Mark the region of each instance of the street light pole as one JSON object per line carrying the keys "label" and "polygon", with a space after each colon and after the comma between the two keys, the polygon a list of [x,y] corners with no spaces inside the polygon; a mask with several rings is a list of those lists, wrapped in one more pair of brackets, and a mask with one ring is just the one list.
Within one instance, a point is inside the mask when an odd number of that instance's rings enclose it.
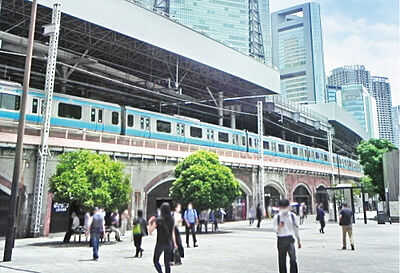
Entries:
{"label": "street light pole", "polygon": [[33,49],[35,27],[37,8],[37,0],[33,0],[32,4],[30,24],[28,41],[23,84],[23,89],[21,101],[21,105],[17,140],[14,164],[12,184],[11,187],[11,197],[10,208],[8,216],[7,231],[4,251],[3,262],[11,261],[12,255],[12,249],[14,245],[16,212],[17,202],[17,195],[18,185],[20,181],[23,161],[23,143],[25,127],[25,120],[27,96],[29,87],[31,68]]}

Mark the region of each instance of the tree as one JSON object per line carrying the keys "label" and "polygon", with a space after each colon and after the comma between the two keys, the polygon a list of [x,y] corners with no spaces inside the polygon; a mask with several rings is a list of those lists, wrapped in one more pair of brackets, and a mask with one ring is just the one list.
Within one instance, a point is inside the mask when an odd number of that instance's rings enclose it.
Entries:
{"label": "tree", "polygon": [[220,163],[216,153],[204,151],[197,151],[186,158],[176,166],[174,173],[177,179],[172,185],[170,191],[170,196],[176,201],[186,204],[192,202],[198,210],[224,208],[230,207],[235,200],[241,195],[239,183],[234,177],[231,169],[225,166]]}
{"label": "tree", "polygon": [[112,161],[109,156],[95,153],[85,150],[80,150],[73,152],[69,152],[61,155],[56,169],[56,173],[50,178],[50,190],[54,195],[54,202],[73,204],[85,209],[90,209],[94,206],[102,207],[108,210],[120,209],[128,203],[131,188],[128,176],[123,171],[125,166],[122,162]]}
{"label": "tree", "polygon": [[367,141],[363,141],[357,146],[357,151],[364,173],[370,180],[364,178],[363,182],[367,184],[365,186],[374,193],[379,194],[382,199],[385,199],[384,187],[383,172],[383,162],[382,158],[384,153],[397,149],[391,142],[385,139],[371,139]]}

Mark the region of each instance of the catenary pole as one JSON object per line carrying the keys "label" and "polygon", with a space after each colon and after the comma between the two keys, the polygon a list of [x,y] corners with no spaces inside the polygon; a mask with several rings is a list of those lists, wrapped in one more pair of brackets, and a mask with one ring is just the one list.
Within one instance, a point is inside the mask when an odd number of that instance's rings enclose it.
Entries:
{"label": "catenary pole", "polygon": [[23,88],[19,121],[18,132],[15,155],[14,163],[13,176],[11,188],[11,198],[9,214],[8,213],[7,231],[4,251],[3,262],[11,261],[12,257],[12,249],[14,245],[15,229],[16,229],[15,225],[17,201],[17,191],[21,176],[23,160],[23,144],[25,128],[25,120],[27,97],[29,87],[34,39],[37,8],[37,0],[33,0],[32,4],[28,42],[23,84]]}

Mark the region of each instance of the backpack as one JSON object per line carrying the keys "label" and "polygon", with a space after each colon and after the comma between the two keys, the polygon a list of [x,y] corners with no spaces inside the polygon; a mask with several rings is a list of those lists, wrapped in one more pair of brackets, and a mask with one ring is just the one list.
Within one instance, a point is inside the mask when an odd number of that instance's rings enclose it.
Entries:
{"label": "backpack", "polygon": [[[295,228],[296,226],[298,229],[298,225],[297,227],[295,220],[295,216],[294,213],[290,212],[289,212],[291,216],[292,222]],[[280,220],[280,215],[279,212],[277,216],[278,224],[279,226]]]}
{"label": "backpack", "polygon": [[136,235],[141,235],[142,233],[141,224],[140,222],[135,225],[134,226],[132,230],[133,234]]}

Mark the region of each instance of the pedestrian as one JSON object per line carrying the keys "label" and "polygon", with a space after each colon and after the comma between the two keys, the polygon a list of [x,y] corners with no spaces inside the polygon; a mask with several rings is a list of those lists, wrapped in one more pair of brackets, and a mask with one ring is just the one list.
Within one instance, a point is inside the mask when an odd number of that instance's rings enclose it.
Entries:
{"label": "pedestrian", "polygon": [[186,243],[188,248],[190,247],[189,244],[189,233],[192,233],[193,243],[194,247],[198,247],[197,243],[195,231],[195,227],[198,223],[198,216],[197,212],[193,207],[192,203],[190,203],[189,202],[188,207],[184,214],[184,218],[186,225]]}
{"label": "pedestrian", "polygon": [[252,225],[254,222],[256,215],[256,211],[254,207],[254,205],[250,208],[249,213],[249,226],[253,226]]}
{"label": "pedestrian", "polygon": [[93,211],[93,215],[91,223],[89,227],[90,237],[91,243],[93,250],[93,259],[96,260],[99,258],[99,247],[100,237],[104,237],[105,228],[104,223],[104,217],[102,211],[95,207]]}
{"label": "pedestrian", "polygon": [[272,217],[272,212],[273,214],[272,207],[270,204],[267,208],[268,215],[268,219],[271,219]]}
{"label": "pedestrian", "polygon": [[289,253],[290,263],[290,273],[298,273],[294,242],[295,244],[295,237],[297,240],[298,248],[301,248],[301,245],[299,236],[298,225],[296,217],[296,214],[290,211],[290,203],[288,199],[284,199],[279,201],[279,212],[274,217],[273,228],[276,233],[278,238],[277,246],[278,250],[279,272],[282,273],[287,273],[286,262],[286,258]]}
{"label": "pedestrian", "polygon": [[209,214],[207,210],[203,210],[200,212],[199,219],[199,224],[197,230],[200,233],[202,233],[202,227],[204,224],[205,228],[205,233],[208,233],[208,228]]}
{"label": "pedestrian", "polygon": [[121,242],[120,235],[120,231],[118,230],[119,222],[119,215],[118,210],[116,210],[110,215],[111,221],[110,230],[115,233],[115,240],[119,242]]}
{"label": "pedestrian", "polygon": [[347,203],[343,203],[343,208],[340,210],[339,215],[339,225],[342,226],[342,249],[346,249],[346,244],[347,246],[346,239],[346,233],[349,235],[350,243],[352,251],[353,250],[355,250],[353,234],[352,223],[353,211],[349,208]]}
{"label": "pedestrian", "polygon": [[179,227],[182,227],[183,220],[182,219],[181,208],[181,204],[177,203],[175,207],[175,209],[173,213],[174,223],[175,224],[174,228],[175,238],[177,246],[177,250],[176,248],[173,253],[173,258],[171,259],[174,263],[176,265],[181,265],[182,263],[181,258],[184,258],[184,250],[182,244],[181,235],[180,237]]}
{"label": "pedestrian", "polygon": [[121,236],[125,236],[125,233],[127,229],[127,225],[129,220],[129,213],[127,209],[125,209],[121,215]]}
{"label": "pedestrian", "polygon": [[141,247],[142,241],[142,237],[148,235],[148,233],[146,221],[143,217],[143,212],[142,210],[138,210],[137,214],[137,218],[134,219],[133,224],[133,229],[132,229],[134,244],[136,248],[136,253],[134,257],[140,257],[140,259],[143,255],[143,251],[144,251]]}
{"label": "pedestrian", "polygon": [[149,222],[149,231],[150,235],[156,228],[157,230],[157,237],[156,244],[154,252],[153,261],[155,267],[158,273],[162,273],[162,269],[159,260],[162,253],[164,253],[164,258],[165,272],[168,273],[170,272],[170,262],[172,254],[173,248],[176,249],[177,248],[174,230],[174,219],[172,218],[170,205],[166,202],[161,205],[160,210],[160,215],[158,218],[152,217]]}
{"label": "pedestrian", "polygon": [[262,212],[260,204],[257,204],[256,212],[257,222],[258,220],[257,227],[258,228],[260,228],[261,222]]}
{"label": "pedestrian", "polygon": [[71,217],[72,220],[67,232],[66,233],[63,242],[65,243],[69,243],[72,235],[80,225],[80,221],[76,213],[77,212],[72,212]]}
{"label": "pedestrian", "polygon": [[316,220],[320,222],[320,228],[319,232],[324,234],[325,220],[325,213],[323,209],[323,204],[319,204],[317,207],[317,215]]}
{"label": "pedestrian", "polygon": [[212,224],[212,230],[213,232],[217,232],[219,231],[218,226],[218,221],[217,214],[215,209],[214,209],[210,211],[209,217],[210,221]]}
{"label": "pedestrian", "polygon": [[300,220],[300,224],[301,226],[304,222],[304,204],[305,206],[304,202],[300,204],[299,211]]}
{"label": "pedestrian", "polygon": [[307,219],[308,210],[307,205],[304,201],[303,203],[304,205],[303,206],[303,210],[305,219]]}

